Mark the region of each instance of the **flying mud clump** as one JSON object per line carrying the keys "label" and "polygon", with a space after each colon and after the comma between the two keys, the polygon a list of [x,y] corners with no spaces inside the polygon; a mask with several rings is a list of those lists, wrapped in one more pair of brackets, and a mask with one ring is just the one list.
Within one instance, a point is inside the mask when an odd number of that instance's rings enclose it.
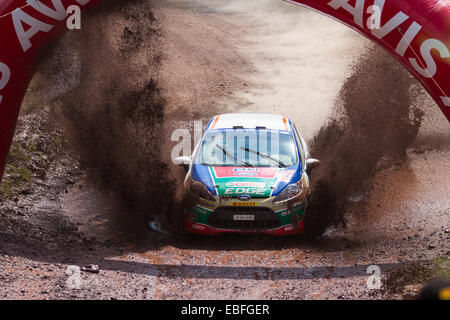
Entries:
{"label": "flying mud clump", "polygon": [[330,226],[338,226],[344,223],[346,210],[351,203],[362,201],[370,189],[372,180],[378,170],[406,161],[406,150],[415,141],[424,113],[414,105],[415,94],[413,90],[415,82],[402,66],[380,49],[372,47],[353,65],[352,74],[345,82],[340,91],[336,106],[335,115],[319,132],[313,140],[312,147],[312,155],[322,160],[322,165],[312,175],[313,190],[307,215],[307,227],[314,236],[320,235]]}
{"label": "flying mud clump", "polygon": [[91,177],[96,178],[107,193],[112,194],[123,209],[123,214],[132,214],[136,217],[155,218],[164,223],[170,218],[169,213],[174,212],[175,204],[167,199],[173,199],[173,183],[168,180],[168,168],[161,158],[162,136],[165,102],[160,93],[158,83],[161,54],[160,40],[162,32],[152,12],[151,2],[144,0],[110,2],[83,20],[83,27],[81,32],[66,35],[59,46],[65,47],[70,46],[69,50],[55,50],[63,52],[78,50],[77,60],[66,61],[67,64],[79,63],[79,80],[61,99],[62,103],[61,114],[71,133],[72,140],[79,152],[82,164],[89,172]]}

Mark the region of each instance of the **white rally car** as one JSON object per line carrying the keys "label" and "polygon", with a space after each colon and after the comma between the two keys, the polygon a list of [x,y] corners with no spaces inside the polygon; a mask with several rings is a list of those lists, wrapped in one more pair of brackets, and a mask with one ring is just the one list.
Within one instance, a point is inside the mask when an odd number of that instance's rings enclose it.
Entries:
{"label": "white rally car", "polygon": [[182,156],[176,160],[188,169],[184,184],[187,200],[184,215],[185,228],[189,232],[212,235],[224,233],[264,233],[276,235],[284,235],[302,233],[305,229],[304,219],[307,195],[310,189],[308,171],[320,162],[309,157],[308,149],[305,142],[290,119],[281,115],[263,114],[236,114],[220,114],[212,118],[205,131],[191,158]]}

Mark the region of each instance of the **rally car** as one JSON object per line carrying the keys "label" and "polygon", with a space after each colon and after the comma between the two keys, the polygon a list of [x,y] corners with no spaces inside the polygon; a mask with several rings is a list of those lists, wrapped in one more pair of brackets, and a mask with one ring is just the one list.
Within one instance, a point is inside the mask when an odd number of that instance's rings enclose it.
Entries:
{"label": "rally car", "polygon": [[289,118],[280,115],[264,114],[246,114],[239,113],[218,115],[212,118],[191,157],[180,157],[175,160],[188,171],[184,183],[185,197],[184,222],[185,228],[188,232],[211,235],[226,233],[263,233],[277,235],[286,235],[302,233],[305,229],[305,205],[310,188],[308,172],[320,162],[309,157],[307,145]]}

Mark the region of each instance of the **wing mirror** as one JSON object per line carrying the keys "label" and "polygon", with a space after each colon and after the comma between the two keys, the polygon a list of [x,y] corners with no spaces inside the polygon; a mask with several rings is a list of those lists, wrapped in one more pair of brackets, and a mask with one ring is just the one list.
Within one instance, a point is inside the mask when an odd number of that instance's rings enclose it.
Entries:
{"label": "wing mirror", "polygon": [[191,158],[186,156],[181,156],[183,157],[178,157],[174,159],[175,164],[176,164],[183,167],[187,173],[188,170],[189,172],[189,167],[191,163]]}
{"label": "wing mirror", "polygon": [[320,165],[320,160],[314,158],[310,158],[306,160],[306,170],[307,174],[310,174],[312,170]]}

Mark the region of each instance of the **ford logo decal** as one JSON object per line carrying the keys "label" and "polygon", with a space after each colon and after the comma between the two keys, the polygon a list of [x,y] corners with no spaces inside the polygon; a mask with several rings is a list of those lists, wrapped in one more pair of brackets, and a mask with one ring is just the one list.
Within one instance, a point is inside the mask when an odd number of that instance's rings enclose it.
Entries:
{"label": "ford logo decal", "polygon": [[241,195],[243,196],[239,196],[239,200],[243,201],[247,201],[251,199],[251,196],[249,195]]}

